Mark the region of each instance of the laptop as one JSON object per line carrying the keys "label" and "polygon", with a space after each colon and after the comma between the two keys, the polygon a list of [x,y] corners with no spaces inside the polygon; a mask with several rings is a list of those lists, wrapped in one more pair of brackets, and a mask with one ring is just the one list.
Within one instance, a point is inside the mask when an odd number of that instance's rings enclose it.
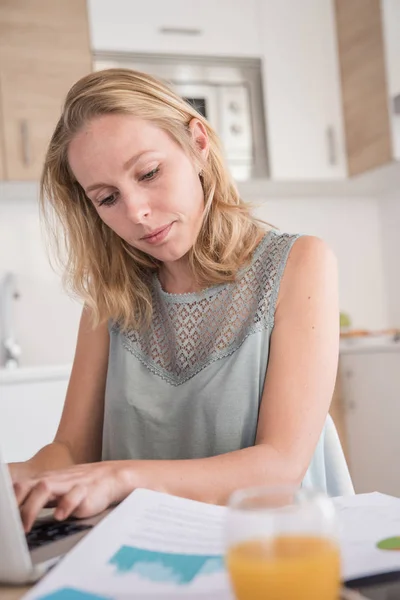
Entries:
{"label": "laptop", "polygon": [[20,516],[19,508],[16,500],[10,475],[7,464],[3,461],[0,452],[0,583],[17,584],[31,583],[38,580],[47,571],[94,527],[110,510],[105,511],[99,515],[88,519],[75,519],[71,518],[60,522],[52,518],[51,514],[37,519],[29,534],[25,534]]}

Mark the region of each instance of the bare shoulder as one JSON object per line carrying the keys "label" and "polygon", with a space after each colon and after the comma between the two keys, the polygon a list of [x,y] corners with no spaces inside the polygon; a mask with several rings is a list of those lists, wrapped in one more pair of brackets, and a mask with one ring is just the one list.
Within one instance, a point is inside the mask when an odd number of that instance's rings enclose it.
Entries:
{"label": "bare shoulder", "polygon": [[336,262],[335,255],[327,243],[323,240],[315,236],[307,236],[300,236],[294,243],[288,258],[287,266],[299,266],[309,262],[313,264],[320,263],[324,264],[325,263]]}
{"label": "bare shoulder", "polygon": [[285,270],[283,274],[278,297],[278,304],[290,299],[293,301],[297,297],[308,294],[307,299],[311,299],[308,295],[313,294],[319,296],[322,292],[327,293],[331,292],[335,294],[337,287],[337,263],[335,255],[332,250],[326,242],[319,238],[314,236],[301,236],[295,241],[289,254]]}
{"label": "bare shoulder", "polygon": [[284,279],[303,277],[307,274],[312,275],[320,275],[324,273],[331,274],[335,273],[337,268],[337,263],[336,258],[332,250],[324,240],[314,236],[301,236],[294,243],[289,255],[284,275]]}

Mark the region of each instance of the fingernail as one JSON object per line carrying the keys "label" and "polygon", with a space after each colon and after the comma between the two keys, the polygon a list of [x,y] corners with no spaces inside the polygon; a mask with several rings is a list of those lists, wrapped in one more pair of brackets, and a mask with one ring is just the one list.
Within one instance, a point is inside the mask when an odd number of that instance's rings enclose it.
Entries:
{"label": "fingernail", "polygon": [[64,517],[64,511],[60,509],[57,509],[54,513],[54,518],[57,520],[62,520]]}

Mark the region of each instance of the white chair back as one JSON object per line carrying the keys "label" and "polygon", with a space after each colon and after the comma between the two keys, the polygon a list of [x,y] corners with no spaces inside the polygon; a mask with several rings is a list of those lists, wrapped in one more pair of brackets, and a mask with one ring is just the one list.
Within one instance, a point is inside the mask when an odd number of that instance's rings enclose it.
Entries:
{"label": "white chair back", "polygon": [[345,496],[354,494],[354,489],[338,435],[331,416],[328,414],[325,424],[311,462],[302,483],[302,486],[316,488],[322,490],[330,496]]}

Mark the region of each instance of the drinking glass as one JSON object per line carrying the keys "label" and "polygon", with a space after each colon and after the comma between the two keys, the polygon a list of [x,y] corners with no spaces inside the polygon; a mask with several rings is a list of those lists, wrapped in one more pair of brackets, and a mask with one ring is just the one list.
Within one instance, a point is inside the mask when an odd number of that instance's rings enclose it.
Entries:
{"label": "drinking glass", "polygon": [[240,600],[338,600],[340,591],[340,556],[337,521],[333,503],[326,495],[310,489],[290,487],[259,487],[237,491],[231,496],[228,506],[225,535],[226,547],[226,563],[235,597]]}

